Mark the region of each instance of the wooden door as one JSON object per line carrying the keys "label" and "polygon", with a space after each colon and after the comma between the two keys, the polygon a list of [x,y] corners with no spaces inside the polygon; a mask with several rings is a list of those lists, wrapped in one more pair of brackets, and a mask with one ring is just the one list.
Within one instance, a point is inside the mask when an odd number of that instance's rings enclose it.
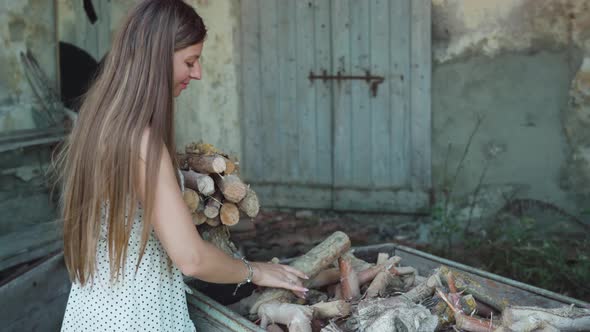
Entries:
{"label": "wooden door", "polygon": [[379,76],[385,79],[371,90],[370,82],[359,80],[343,80],[333,83],[334,183],[334,208],[339,209],[412,212],[428,205],[428,191],[430,187],[430,70],[430,1],[397,0],[343,1],[334,0],[332,4],[332,72],[352,76]]}
{"label": "wooden door", "polygon": [[[413,212],[427,206],[430,180],[430,3],[425,0],[367,1],[345,0],[285,1],[275,0],[241,1],[241,29],[242,163],[242,174],[261,196],[262,205],[307,208],[332,208],[340,210],[363,210]],[[312,75],[322,74],[329,76],[354,76],[371,75],[383,77],[383,81],[373,90],[369,81],[343,79],[311,79]]]}

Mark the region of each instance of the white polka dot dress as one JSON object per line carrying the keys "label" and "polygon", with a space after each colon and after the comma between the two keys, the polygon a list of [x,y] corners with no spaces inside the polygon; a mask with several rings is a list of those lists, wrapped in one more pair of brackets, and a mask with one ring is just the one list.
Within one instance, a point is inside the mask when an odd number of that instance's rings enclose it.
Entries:
{"label": "white polka dot dress", "polygon": [[196,331],[195,326],[189,317],[184,284],[180,270],[174,264],[169,269],[168,256],[152,230],[143,257],[136,274],[135,269],[140,252],[142,223],[142,210],[139,208],[132,227],[124,273],[117,282],[110,283],[110,269],[107,245],[107,232],[106,221],[102,225],[97,254],[97,270],[93,282],[82,287],[77,283],[72,284],[61,331],[151,331]]}

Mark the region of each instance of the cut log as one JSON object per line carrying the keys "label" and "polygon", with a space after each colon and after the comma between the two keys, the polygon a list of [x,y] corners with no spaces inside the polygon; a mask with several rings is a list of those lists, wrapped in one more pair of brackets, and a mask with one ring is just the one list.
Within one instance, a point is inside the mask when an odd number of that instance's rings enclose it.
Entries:
{"label": "cut log", "polygon": [[225,202],[221,207],[219,215],[220,215],[220,219],[223,224],[228,226],[232,226],[237,224],[239,221],[239,211],[237,205],[229,202]]}
{"label": "cut log", "polygon": [[225,172],[223,173],[227,175],[237,173],[239,169],[237,164],[238,163],[233,161],[228,158],[225,158],[226,168]]}
{"label": "cut log", "polygon": [[373,280],[367,289],[365,294],[366,298],[373,298],[378,296],[383,297],[389,296],[392,293],[398,291],[405,290],[406,284],[402,278],[393,274],[389,271],[385,270],[378,273]]}
{"label": "cut log", "polygon": [[307,287],[312,288],[320,288],[329,285],[333,284],[339,281],[340,277],[340,272],[339,268],[332,268],[323,270],[316,275],[313,279],[309,281]]}
{"label": "cut log", "polygon": [[513,306],[505,309],[502,313],[502,326],[509,331],[521,331],[532,327],[531,322],[543,322],[551,326],[560,331],[586,331],[590,330],[590,309],[586,309],[566,306],[565,307],[548,309],[536,307]]}
{"label": "cut log", "polygon": [[436,289],[436,291],[439,296],[448,306],[454,314],[455,321],[455,325],[459,330],[463,330],[473,332],[491,332],[495,330],[498,326],[494,325],[494,321],[488,321],[465,315],[462,310],[456,307],[449,299],[440,289]]}
{"label": "cut log", "polygon": [[197,225],[198,226],[203,224],[206,222],[207,218],[204,214],[203,211],[197,211],[192,213],[192,218],[193,224]]}
{"label": "cut log", "polygon": [[212,219],[216,218],[219,215],[219,211],[221,207],[221,200],[222,200],[221,196],[218,192],[213,195],[207,198],[207,200],[205,204],[204,213],[207,218]]}
{"label": "cut log", "polygon": [[440,270],[436,269],[434,273],[424,282],[422,282],[412,289],[400,296],[407,300],[412,301],[410,302],[418,303],[432,296],[434,292],[437,287],[442,287],[442,284],[440,276]]}
{"label": "cut log", "polygon": [[200,202],[200,198],[197,192],[189,188],[185,188],[184,192],[183,193],[183,199],[187,205],[188,209],[192,213],[196,211],[198,207]]}
{"label": "cut log", "polygon": [[351,304],[343,300],[336,300],[338,301],[324,302],[317,303],[311,306],[314,310],[313,314],[314,318],[323,319],[328,319],[340,317],[344,317],[349,315],[351,311]]}
{"label": "cut log", "polygon": [[238,254],[238,250],[235,245],[230,239],[230,234],[227,226],[221,225],[217,227],[212,227],[206,224],[199,226],[198,230],[201,235],[203,239],[211,243],[234,258]]}
{"label": "cut log", "polygon": [[189,168],[188,162],[189,156],[190,155],[178,153],[176,154],[176,158],[178,165],[178,167],[182,170],[188,170]]}
{"label": "cut log", "polygon": [[[354,255],[353,250],[350,250],[343,255],[344,256],[348,258],[349,258],[352,265],[352,268],[356,271],[362,271],[367,269],[372,266],[374,266],[374,264],[368,263],[368,262],[358,258]],[[335,262],[337,267],[338,262]]]}
{"label": "cut log", "polygon": [[259,211],[260,206],[258,198],[255,192],[251,188],[247,188],[247,192],[245,197],[238,203],[238,206],[248,217],[253,218],[257,216]]}
{"label": "cut log", "polygon": [[246,195],[247,191],[247,187],[237,175],[230,174],[225,176],[214,175],[214,179],[221,191],[225,199],[233,203],[239,203]]}
{"label": "cut log", "polygon": [[360,297],[360,292],[359,281],[355,271],[353,270],[351,261],[349,257],[340,257],[338,260],[341,275],[340,280],[342,295],[343,299],[348,301],[356,299]]}
{"label": "cut log", "polygon": [[273,302],[262,304],[258,310],[258,314],[261,320],[259,325],[263,328],[265,328],[272,323],[286,324],[290,332],[312,332],[311,321],[313,313],[313,309],[308,306],[286,303]]}
{"label": "cut log", "polygon": [[[402,259],[398,256],[393,256],[381,264],[373,266],[369,265],[363,270],[357,273],[357,275],[359,286],[361,286],[372,281],[379,273],[388,269],[393,269]],[[312,280],[311,285],[319,287],[336,282],[340,279],[340,272],[338,268],[323,270],[317,277]],[[332,292],[336,298],[340,298],[342,294],[340,284],[334,289],[329,289],[329,292]],[[365,267],[368,265],[356,264],[359,266]],[[355,257],[351,255],[346,255],[346,257]]]}
{"label": "cut log", "polygon": [[220,225],[221,225],[221,221],[218,215],[217,217],[213,218],[207,218],[205,222],[208,225],[212,227],[216,227]]}
{"label": "cut log", "polygon": [[217,155],[203,155],[189,154],[187,160],[189,168],[197,172],[206,174],[221,173],[226,170],[226,165],[225,158],[221,156]]}
{"label": "cut log", "polygon": [[385,263],[388,259],[389,258],[389,254],[387,253],[378,253],[378,255],[376,263],[378,265]]}
{"label": "cut log", "polygon": [[[334,262],[341,255],[350,248],[350,240],[346,234],[338,230],[304,255],[294,260],[290,265],[310,277],[314,277],[318,272],[324,269]],[[280,302],[289,302],[293,295],[292,292],[281,289],[266,289],[258,300],[252,307],[249,312],[253,314],[258,312],[258,307],[262,304],[270,301],[277,300]]]}
{"label": "cut log", "polygon": [[210,176],[193,171],[181,171],[184,177],[185,183],[185,187],[195,190],[199,192],[205,196],[209,196],[214,193],[215,189],[214,182]]}

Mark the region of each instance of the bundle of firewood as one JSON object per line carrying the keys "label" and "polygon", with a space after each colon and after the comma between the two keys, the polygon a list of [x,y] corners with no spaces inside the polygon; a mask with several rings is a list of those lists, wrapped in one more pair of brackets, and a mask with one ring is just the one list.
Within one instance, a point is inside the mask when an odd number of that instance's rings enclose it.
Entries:
{"label": "bundle of firewood", "polygon": [[239,165],[235,158],[229,156],[218,150],[210,144],[204,143],[192,143],[186,146],[185,153],[177,153],[177,161],[184,179],[184,186],[183,197],[192,215],[193,222],[197,227],[204,239],[209,241],[230,254],[236,254],[237,250],[229,238],[228,226],[235,226],[239,221],[241,216],[252,218],[257,216],[260,206],[256,193],[239,178]]}
{"label": "bundle of firewood", "polygon": [[238,174],[238,163],[232,158],[216,149],[212,145],[204,143],[193,143],[186,146],[185,153],[176,155],[183,176],[185,185],[184,198],[191,211],[195,225],[207,224],[213,227],[223,224],[229,226],[236,225],[240,219],[240,213],[253,219],[259,213],[259,203],[255,192],[241,180]]}
{"label": "bundle of firewood", "polygon": [[470,283],[468,276],[457,270],[442,266],[432,271],[428,277],[420,276],[414,267],[400,265],[402,259],[396,255],[391,257],[386,253],[380,253],[373,264],[355,257],[350,249],[350,242],[345,233],[336,232],[305,255],[295,259],[290,265],[313,277],[303,283],[310,290],[304,300],[296,298],[291,292],[278,289],[266,289],[254,293],[229,307],[235,311],[253,320],[259,321],[261,326],[269,331],[320,331],[325,332],[348,331],[496,331],[573,331],[590,330],[590,309],[567,307],[552,309],[516,306],[490,293],[486,294],[483,287]]}

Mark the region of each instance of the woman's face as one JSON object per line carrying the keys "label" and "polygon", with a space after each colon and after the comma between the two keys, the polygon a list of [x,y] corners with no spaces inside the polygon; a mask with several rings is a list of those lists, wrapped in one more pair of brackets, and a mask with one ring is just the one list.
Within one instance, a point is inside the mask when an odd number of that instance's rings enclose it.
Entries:
{"label": "woman's face", "polygon": [[174,96],[177,97],[188,85],[191,79],[201,80],[201,69],[200,58],[203,47],[203,42],[199,43],[174,52],[173,62],[174,80]]}

